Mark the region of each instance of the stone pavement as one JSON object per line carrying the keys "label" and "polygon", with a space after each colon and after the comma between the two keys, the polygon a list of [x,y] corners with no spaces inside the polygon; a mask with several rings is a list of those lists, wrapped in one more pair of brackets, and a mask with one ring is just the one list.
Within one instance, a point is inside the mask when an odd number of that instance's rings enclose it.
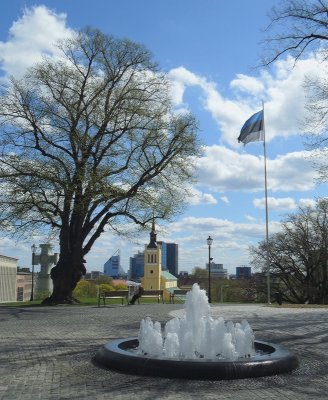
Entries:
{"label": "stone pavement", "polygon": [[154,304],[142,304],[133,306],[110,305],[103,307],[62,306],[38,308],[20,308],[0,307],[0,400],[59,400],[150,399],[241,399],[245,400],[270,399],[298,400],[303,399],[328,399],[328,309],[298,309],[274,308],[257,305],[225,305],[212,307],[213,314],[222,316],[228,320],[238,321],[246,317],[255,332],[256,339],[271,341],[284,346],[296,354],[301,361],[298,369],[288,374],[261,378],[226,381],[212,381],[168,379],[128,375],[103,369],[94,365],[91,360],[99,347],[111,339],[137,335],[141,318],[147,315],[163,323],[173,316],[181,314],[182,305]]}

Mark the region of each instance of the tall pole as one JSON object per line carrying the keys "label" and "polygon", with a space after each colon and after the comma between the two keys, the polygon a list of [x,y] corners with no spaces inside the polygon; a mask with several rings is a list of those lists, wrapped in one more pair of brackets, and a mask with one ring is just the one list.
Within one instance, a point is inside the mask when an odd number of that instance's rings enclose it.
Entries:
{"label": "tall pole", "polygon": [[208,300],[210,304],[211,302],[211,256],[210,251],[211,247],[209,244],[209,264],[208,281]]}
{"label": "tall pole", "polygon": [[208,302],[211,303],[211,245],[213,241],[213,240],[210,235],[207,239],[208,248],[209,252],[208,269]]}
{"label": "tall pole", "polygon": [[33,301],[34,299],[34,271],[35,259],[35,255],[36,247],[34,243],[31,247],[32,251],[32,279],[31,292],[30,301]]}
{"label": "tall pole", "polygon": [[266,221],[266,262],[267,284],[267,304],[271,304],[270,282],[270,273],[269,252],[269,241],[268,220],[268,205],[267,184],[267,176],[266,155],[266,145],[265,130],[264,109],[264,104],[262,101],[263,113],[263,135],[264,157],[264,164],[265,186],[265,199]]}

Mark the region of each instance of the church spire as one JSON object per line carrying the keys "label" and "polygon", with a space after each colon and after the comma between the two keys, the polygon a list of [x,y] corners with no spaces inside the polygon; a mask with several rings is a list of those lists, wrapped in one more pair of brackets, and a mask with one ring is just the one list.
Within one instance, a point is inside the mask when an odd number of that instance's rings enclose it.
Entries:
{"label": "church spire", "polygon": [[152,249],[156,249],[157,247],[157,235],[155,229],[155,219],[153,216],[152,225],[152,229],[150,233],[150,241],[147,247],[147,248]]}

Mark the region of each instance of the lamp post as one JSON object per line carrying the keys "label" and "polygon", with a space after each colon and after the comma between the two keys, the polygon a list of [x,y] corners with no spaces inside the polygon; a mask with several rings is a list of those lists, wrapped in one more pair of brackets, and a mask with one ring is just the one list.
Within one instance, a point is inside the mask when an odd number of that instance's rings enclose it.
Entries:
{"label": "lamp post", "polygon": [[31,247],[32,253],[32,279],[31,294],[30,301],[33,301],[34,299],[34,270],[35,260],[36,246],[34,243]]}
{"label": "lamp post", "polygon": [[223,285],[220,287],[221,297],[221,303],[225,302],[224,301],[224,288],[228,288],[230,286],[228,285]]}
{"label": "lamp post", "polygon": [[211,259],[212,261],[211,254],[211,247],[213,240],[210,235],[207,239],[207,241],[209,252],[209,260],[208,267],[209,265],[208,272],[208,300],[210,304],[211,302]]}

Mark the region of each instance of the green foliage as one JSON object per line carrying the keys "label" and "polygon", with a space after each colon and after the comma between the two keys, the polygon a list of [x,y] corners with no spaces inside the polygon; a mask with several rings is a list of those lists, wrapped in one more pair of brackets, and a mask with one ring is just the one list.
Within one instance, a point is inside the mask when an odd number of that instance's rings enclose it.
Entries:
{"label": "green foliage", "polygon": [[101,293],[115,290],[115,287],[107,283],[103,283],[99,285],[99,293]]}
{"label": "green foliage", "polygon": [[127,290],[128,288],[128,286],[122,283],[118,283],[120,284],[114,285],[114,289],[117,290]]}
{"label": "green foliage", "polygon": [[197,278],[204,278],[208,276],[208,271],[205,269],[199,267],[195,267],[192,272],[192,277]]}
{"label": "green foliage", "polygon": [[[143,228],[154,218],[169,220],[180,212],[188,195],[190,184],[194,178],[195,163],[190,161],[201,154],[197,122],[191,114],[174,112],[168,75],[160,72],[149,51],[141,45],[125,39],[118,39],[91,28],[87,28],[70,38],[59,42],[57,47],[61,54],[54,58],[49,56],[29,69],[28,73],[19,79],[12,78],[2,89],[0,95],[0,181],[4,190],[0,191],[0,226],[9,233],[29,237],[33,231],[60,235],[60,258],[53,271],[54,291],[48,300],[48,304],[69,303],[72,299],[71,290],[85,272],[84,258],[106,229],[126,235],[133,235],[130,222],[138,229]],[[81,295],[94,289],[84,283],[74,291]]]}
{"label": "green foliage", "polygon": [[34,296],[34,300],[42,300],[48,297],[51,294],[47,291],[42,291],[44,292],[37,292]]}
{"label": "green foliage", "polygon": [[78,282],[76,287],[73,292],[73,296],[76,298],[87,297],[96,297],[97,295],[97,285],[94,283],[86,280],[82,280]]}

